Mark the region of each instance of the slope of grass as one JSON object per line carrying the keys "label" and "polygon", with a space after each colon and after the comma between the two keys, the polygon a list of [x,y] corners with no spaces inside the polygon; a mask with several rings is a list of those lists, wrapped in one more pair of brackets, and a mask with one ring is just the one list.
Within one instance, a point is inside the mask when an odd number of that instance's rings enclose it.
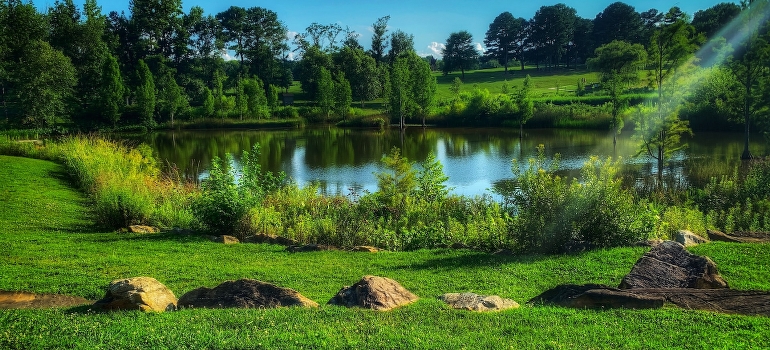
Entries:
{"label": "slope of grass", "polygon": [[[92,299],[100,298],[110,280],[143,275],[155,277],[179,295],[200,286],[213,286],[227,279],[253,278],[292,288],[322,304],[319,309],[236,310],[189,310],[160,314],[145,314],[138,312],[92,313],[83,308],[40,310],[0,310],[0,348],[81,348],[86,349],[159,348],[521,348],[761,348],[770,342],[770,318],[725,315],[668,308],[644,311],[624,310],[598,311],[524,306],[520,309],[482,315],[448,308],[435,298],[442,293],[469,291],[512,298],[522,304],[546,289],[561,283],[603,283],[615,286],[643,252],[644,248],[621,248],[570,255],[494,256],[474,251],[426,250],[405,253],[387,252],[374,254],[342,252],[286,253],[281,246],[248,244],[227,246],[210,242],[205,237],[170,234],[138,235],[101,232],[92,228],[87,199],[73,188],[62,166],[44,161],[0,155],[0,289],[76,295]],[[710,243],[693,250],[711,256],[733,288],[770,290],[770,245],[743,245]],[[393,278],[422,298],[419,302],[388,313],[322,305],[343,286],[351,284],[367,273]]]}

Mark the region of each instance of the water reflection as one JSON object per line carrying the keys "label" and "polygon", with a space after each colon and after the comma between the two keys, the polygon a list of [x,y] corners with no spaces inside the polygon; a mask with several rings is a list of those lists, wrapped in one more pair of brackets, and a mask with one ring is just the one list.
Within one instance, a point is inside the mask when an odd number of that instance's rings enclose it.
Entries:
{"label": "water reflection", "polygon": [[[487,193],[494,184],[511,178],[511,158],[524,159],[535,156],[537,146],[542,143],[549,158],[558,152],[561,156],[560,170],[565,176],[578,177],[581,165],[592,155],[603,157],[622,156],[626,165],[623,173],[641,180],[657,172],[655,164],[646,157],[633,158],[638,148],[627,133],[618,138],[617,150],[613,148],[611,132],[584,130],[528,130],[523,140],[518,139],[518,130],[479,128],[455,129],[436,129],[408,128],[402,136],[398,130],[343,129],[331,127],[284,130],[222,131],[178,131],[149,134],[138,139],[156,150],[159,158],[176,165],[181,172],[192,177],[203,177],[214,156],[224,158],[226,153],[234,154],[237,163],[242,151],[251,149],[253,144],[259,143],[262,151],[261,162],[263,169],[284,172],[300,184],[318,183],[322,192],[331,194],[370,191],[376,190],[375,172],[381,170],[380,160],[393,146],[401,148],[402,154],[411,161],[422,162],[432,150],[442,163],[449,179],[448,184],[457,194],[474,195]],[[688,140],[689,147],[675,155],[663,172],[682,183],[701,184],[711,176],[731,173],[740,162],[739,157],[742,150],[741,134],[713,133],[701,133]],[[766,154],[766,145],[758,144],[751,150],[755,154]]]}

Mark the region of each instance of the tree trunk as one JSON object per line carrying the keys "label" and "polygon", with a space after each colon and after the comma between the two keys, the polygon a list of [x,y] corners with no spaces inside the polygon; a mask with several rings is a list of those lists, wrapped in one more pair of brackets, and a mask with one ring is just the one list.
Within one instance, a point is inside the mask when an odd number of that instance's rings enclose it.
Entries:
{"label": "tree trunk", "polygon": [[751,85],[750,70],[747,66],[746,83],[745,87],[746,95],[744,101],[744,118],[745,136],[744,149],[741,156],[741,160],[748,160],[752,158],[749,148],[750,129],[750,125]]}

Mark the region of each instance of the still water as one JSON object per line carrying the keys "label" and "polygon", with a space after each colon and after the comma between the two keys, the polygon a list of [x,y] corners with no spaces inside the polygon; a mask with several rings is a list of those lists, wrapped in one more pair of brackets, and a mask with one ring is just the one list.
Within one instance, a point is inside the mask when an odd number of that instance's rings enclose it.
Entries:
{"label": "still water", "polygon": [[[547,157],[560,154],[560,172],[576,178],[582,165],[592,155],[602,157],[622,157],[625,175],[641,181],[657,173],[655,161],[642,155],[635,157],[639,147],[629,134],[619,135],[617,149],[613,149],[612,134],[608,131],[549,129],[545,130],[526,130],[523,139],[519,139],[518,129],[469,128],[439,129],[408,128],[403,134],[398,130],[344,129],[333,127],[314,128],[278,130],[206,131],[177,131],[150,134],[134,140],[144,142],[156,151],[159,159],[176,166],[186,176],[201,179],[207,175],[206,170],[214,157],[224,158],[226,153],[234,154],[237,165],[242,151],[249,150],[257,142],[261,147],[261,161],[263,170],[282,171],[299,184],[317,183],[322,192],[331,194],[370,191],[376,190],[376,179],[374,173],[383,170],[380,160],[393,147],[398,147],[410,161],[423,162],[431,151],[443,165],[445,174],[449,177],[447,184],[456,194],[471,195],[489,194],[494,185],[512,179],[511,162],[514,158],[524,160],[537,154],[537,146],[543,143]],[[738,133],[699,133],[692,138],[683,138],[688,147],[674,155],[663,171],[668,177],[684,184],[702,185],[711,176],[731,173],[741,163],[739,159],[743,146],[742,135]],[[751,149],[755,155],[766,155],[768,147],[763,140],[756,137]]]}

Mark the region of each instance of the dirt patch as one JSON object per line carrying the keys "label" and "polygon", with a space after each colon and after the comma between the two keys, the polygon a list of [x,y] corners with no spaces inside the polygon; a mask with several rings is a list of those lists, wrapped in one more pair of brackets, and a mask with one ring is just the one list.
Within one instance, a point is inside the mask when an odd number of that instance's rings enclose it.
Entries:
{"label": "dirt patch", "polygon": [[72,296],[52,294],[36,294],[27,292],[15,291],[0,291],[0,309],[38,309],[64,307],[73,307],[87,304],[91,304],[94,302],[84,298]]}

